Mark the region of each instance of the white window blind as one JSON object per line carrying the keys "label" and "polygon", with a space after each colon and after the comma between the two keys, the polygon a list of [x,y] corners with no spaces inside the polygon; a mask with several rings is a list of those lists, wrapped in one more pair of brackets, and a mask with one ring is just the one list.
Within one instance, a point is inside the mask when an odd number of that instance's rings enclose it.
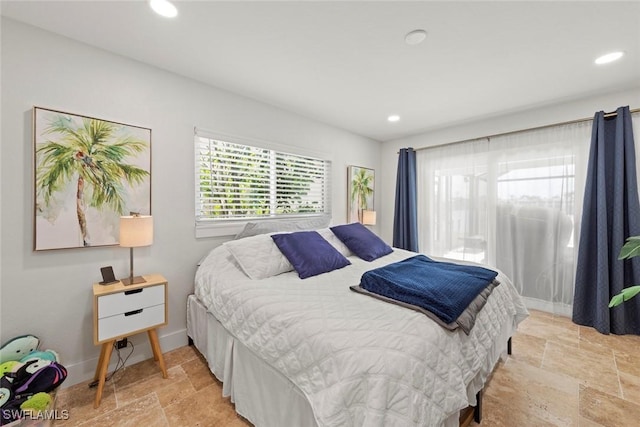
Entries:
{"label": "white window blind", "polygon": [[330,161],[255,146],[196,133],[195,139],[196,161],[196,227],[206,227],[216,223],[244,222],[268,218],[311,216],[330,214]]}

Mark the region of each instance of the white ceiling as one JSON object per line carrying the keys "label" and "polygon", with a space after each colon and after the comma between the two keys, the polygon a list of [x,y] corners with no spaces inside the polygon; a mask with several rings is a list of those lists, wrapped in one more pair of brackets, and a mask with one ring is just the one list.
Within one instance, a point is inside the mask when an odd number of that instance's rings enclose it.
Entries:
{"label": "white ceiling", "polygon": [[[180,15],[173,20],[154,15],[146,1],[1,1],[2,15],[216,86],[383,142],[437,128],[599,94],[640,87],[640,1],[631,2],[516,2],[482,1],[416,2],[386,1],[364,2],[176,1]],[[593,65],[594,57],[613,50],[624,50],[627,54],[622,61],[604,66]],[[415,47],[404,44],[404,34],[419,27],[428,31],[427,41]],[[385,118],[392,113],[402,116],[398,123],[389,123]]]}

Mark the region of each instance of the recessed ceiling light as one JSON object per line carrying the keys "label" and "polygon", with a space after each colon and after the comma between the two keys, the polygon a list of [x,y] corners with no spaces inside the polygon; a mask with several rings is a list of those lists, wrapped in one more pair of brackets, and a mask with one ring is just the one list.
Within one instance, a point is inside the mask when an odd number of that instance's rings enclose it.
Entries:
{"label": "recessed ceiling light", "polygon": [[595,63],[600,65],[603,64],[609,63],[617,60],[621,58],[624,54],[624,52],[620,51],[610,53],[606,54],[599,57],[595,60]]}
{"label": "recessed ceiling light", "polygon": [[386,119],[390,122],[396,122],[400,120],[400,117],[397,115],[391,115]]}
{"label": "recessed ceiling light", "polygon": [[416,45],[421,43],[426,39],[427,33],[426,31],[421,29],[417,29],[410,32],[405,36],[405,42],[409,45]]}
{"label": "recessed ceiling light", "polygon": [[150,0],[149,2],[150,6],[154,11],[160,15],[165,17],[172,18],[176,16],[178,12],[176,7],[172,3],[167,0]]}

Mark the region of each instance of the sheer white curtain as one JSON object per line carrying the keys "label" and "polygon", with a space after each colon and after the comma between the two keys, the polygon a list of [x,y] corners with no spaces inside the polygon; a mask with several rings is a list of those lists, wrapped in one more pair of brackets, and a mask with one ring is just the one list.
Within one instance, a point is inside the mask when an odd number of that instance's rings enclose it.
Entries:
{"label": "sheer white curtain", "polygon": [[524,297],[529,307],[571,316],[577,241],[592,123],[588,121],[431,148],[417,151],[418,187],[418,224],[420,249],[427,254],[482,263],[498,268],[507,274]]}

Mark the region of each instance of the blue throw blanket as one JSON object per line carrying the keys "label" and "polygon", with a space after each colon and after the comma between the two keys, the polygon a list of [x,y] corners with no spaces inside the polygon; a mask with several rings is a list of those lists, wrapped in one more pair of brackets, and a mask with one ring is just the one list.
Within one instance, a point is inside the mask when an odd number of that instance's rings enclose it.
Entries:
{"label": "blue throw blanket", "polygon": [[360,287],[372,293],[408,304],[420,307],[434,314],[445,323],[454,322],[477,296],[489,285],[494,282],[497,272],[481,267],[455,264],[435,261],[423,255],[419,255],[366,272],[361,277]]}

